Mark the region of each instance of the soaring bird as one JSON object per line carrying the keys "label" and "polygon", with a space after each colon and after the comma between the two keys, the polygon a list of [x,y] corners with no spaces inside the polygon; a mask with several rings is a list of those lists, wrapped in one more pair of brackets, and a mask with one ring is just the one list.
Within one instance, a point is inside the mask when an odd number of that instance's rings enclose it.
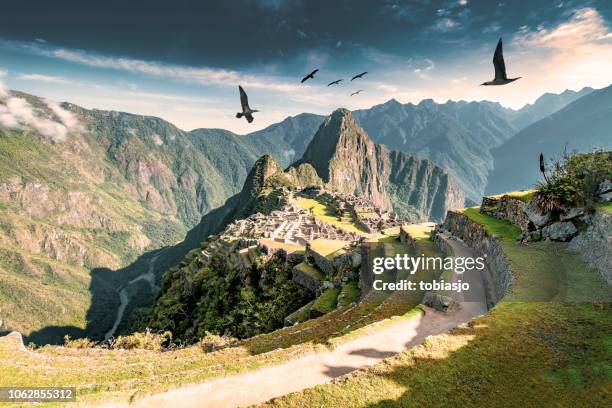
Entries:
{"label": "soaring bird", "polygon": [[240,118],[244,116],[250,124],[254,119],[252,113],[260,111],[256,110],[250,108],[248,102],[248,97],[246,93],[243,88],[239,85],[240,100],[242,108],[242,112],[236,113],[236,118]]}
{"label": "soaring bird", "polygon": [[363,76],[369,72],[366,71],[354,76],[355,77],[352,77],[350,81],[353,81],[355,79],[363,77]]}
{"label": "soaring bird", "polygon": [[505,64],[503,56],[502,39],[500,38],[497,45],[494,55],[493,59],[493,63],[495,70],[495,76],[494,80],[482,83],[481,85],[504,85],[520,79],[522,77],[512,78],[508,78],[506,72]]}
{"label": "soaring bird", "polygon": [[336,85],[334,84],[338,84],[344,79],[340,79],[333,81],[328,84],[327,86]]}
{"label": "soaring bird", "polygon": [[310,79],[314,79],[314,74],[318,72],[319,70],[320,69],[316,69],[311,72],[311,73],[307,75],[303,78],[302,77],[301,83],[303,83],[307,80]]}
{"label": "soaring bird", "polygon": [[351,93],[350,97],[351,96],[353,96],[358,94],[364,90],[358,90],[358,91]]}

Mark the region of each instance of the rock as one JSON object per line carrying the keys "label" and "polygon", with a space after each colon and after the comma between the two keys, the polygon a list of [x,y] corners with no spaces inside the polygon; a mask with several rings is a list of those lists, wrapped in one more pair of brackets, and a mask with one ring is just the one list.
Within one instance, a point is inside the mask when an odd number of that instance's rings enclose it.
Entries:
{"label": "rock", "polygon": [[603,194],[610,192],[612,192],[612,181],[608,180],[606,180],[601,183],[597,192],[598,195]]}
{"label": "rock", "polygon": [[565,221],[573,219],[579,217],[583,216],[585,214],[585,210],[582,208],[571,208],[570,210],[560,215],[559,219],[561,220],[559,221]]}
{"label": "rock", "polygon": [[547,226],[542,229],[542,238],[548,238],[555,241],[567,241],[573,237],[578,231],[572,222],[567,221],[563,222],[557,222]]}
{"label": "rock", "polygon": [[598,202],[602,203],[606,203],[612,201],[612,182],[609,180],[605,180],[605,181],[601,183],[598,190],[596,194],[598,195]]}
{"label": "rock", "polygon": [[334,284],[332,282],[328,281],[323,281],[322,285],[321,286],[322,290],[323,290],[335,287],[334,286]]}
{"label": "rock", "polygon": [[548,223],[551,219],[551,214],[549,213],[542,215],[539,214],[534,207],[535,206],[531,203],[527,203],[523,206],[523,210],[529,219],[534,225],[538,227],[542,227]]}
{"label": "rock", "polygon": [[445,312],[449,311],[453,309],[457,306],[456,302],[451,297],[442,295],[432,292],[427,292],[423,299],[423,303],[428,306],[433,308],[439,311]]}
{"label": "rock", "polygon": [[0,342],[9,346],[9,347],[18,351],[26,351],[26,348],[23,342],[23,338],[20,332],[14,331],[4,336],[0,336]]}
{"label": "rock", "polygon": [[350,258],[351,256],[351,266],[354,268],[356,268],[360,266],[362,261],[362,258],[360,253],[358,252],[352,252]]}

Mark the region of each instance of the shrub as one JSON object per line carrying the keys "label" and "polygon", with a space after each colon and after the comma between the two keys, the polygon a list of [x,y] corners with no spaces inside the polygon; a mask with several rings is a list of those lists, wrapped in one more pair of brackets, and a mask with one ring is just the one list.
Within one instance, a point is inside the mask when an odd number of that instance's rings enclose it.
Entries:
{"label": "shrub", "polygon": [[564,211],[571,207],[581,207],[592,208],[595,203],[597,190],[602,182],[607,179],[612,179],[612,152],[599,151],[591,153],[579,154],[565,154],[560,160],[553,164],[553,169],[545,176],[545,180],[539,184],[533,199],[534,206],[542,213],[557,211]]}
{"label": "shrub", "polygon": [[166,331],[158,333],[153,333],[147,328],[145,332],[138,332],[125,336],[119,336],[112,344],[112,348],[117,349],[124,349],[128,350],[133,349],[140,349],[160,351],[171,346],[172,344],[172,334],[170,331]]}
{"label": "shrub", "polygon": [[206,331],[204,337],[200,340],[199,345],[205,353],[211,352],[225,348],[229,347],[238,342],[238,340],[226,334],[222,336],[217,335]]}
{"label": "shrub", "polygon": [[87,348],[91,348],[95,346],[96,344],[95,342],[87,338],[85,338],[71,339],[69,335],[65,335],[64,338],[64,346],[68,348],[82,349]]}

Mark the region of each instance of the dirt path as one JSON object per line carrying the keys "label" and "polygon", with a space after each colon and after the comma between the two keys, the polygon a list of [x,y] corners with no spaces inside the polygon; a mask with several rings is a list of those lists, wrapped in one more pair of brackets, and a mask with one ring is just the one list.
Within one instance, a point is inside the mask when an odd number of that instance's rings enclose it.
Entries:
{"label": "dirt path", "polygon": [[155,283],[154,267],[157,260],[163,251],[162,249],[149,259],[147,271],[139,275],[130,281],[119,290],[119,298],[120,302],[115,320],[113,325],[105,335],[105,341],[114,335],[123,317],[126,308],[130,300],[129,298],[128,287],[138,281],[144,280],[149,284],[153,297],[159,291],[159,287]]}
{"label": "dirt path", "polygon": [[[131,407],[221,407],[225,408],[246,406],[267,401],[273,398],[328,382],[335,378],[355,370],[369,366],[421,343],[428,336],[443,333],[476,316],[486,313],[486,306],[480,273],[471,274],[466,272],[461,279],[470,282],[471,290],[483,292],[470,297],[484,300],[466,302],[459,299],[461,307],[449,315],[425,307],[425,314],[342,344],[332,351],[310,355],[281,364],[238,375],[226,377],[199,384],[191,385],[174,390],[138,399],[128,406]],[[461,242],[444,237],[455,252],[455,256],[473,256],[472,252]],[[108,405],[108,407],[127,406],[127,404]]]}

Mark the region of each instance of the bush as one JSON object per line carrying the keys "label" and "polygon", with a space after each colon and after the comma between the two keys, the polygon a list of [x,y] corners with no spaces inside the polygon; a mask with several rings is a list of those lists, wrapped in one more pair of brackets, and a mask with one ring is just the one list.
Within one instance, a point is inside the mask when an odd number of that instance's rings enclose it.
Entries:
{"label": "bush", "polygon": [[141,349],[159,351],[168,348],[172,345],[172,333],[168,331],[157,333],[153,333],[147,328],[145,332],[138,332],[125,336],[119,336],[111,345],[112,348],[117,349],[124,349],[128,350],[135,349]]}
{"label": "bush", "polygon": [[87,348],[93,348],[96,344],[95,342],[87,338],[85,338],[71,339],[69,335],[65,335],[64,338],[64,346],[68,348],[82,349]]}
{"label": "bush", "polygon": [[565,154],[562,159],[553,164],[552,170],[544,173],[546,179],[539,184],[532,202],[541,213],[556,211],[564,211],[572,207],[579,207],[592,208],[595,203],[597,191],[601,183],[607,179],[612,179],[612,152],[599,152],[580,154]]}
{"label": "bush", "polygon": [[220,336],[206,331],[204,336],[198,343],[202,350],[207,353],[229,347],[238,342],[238,340],[232,337],[227,334]]}

